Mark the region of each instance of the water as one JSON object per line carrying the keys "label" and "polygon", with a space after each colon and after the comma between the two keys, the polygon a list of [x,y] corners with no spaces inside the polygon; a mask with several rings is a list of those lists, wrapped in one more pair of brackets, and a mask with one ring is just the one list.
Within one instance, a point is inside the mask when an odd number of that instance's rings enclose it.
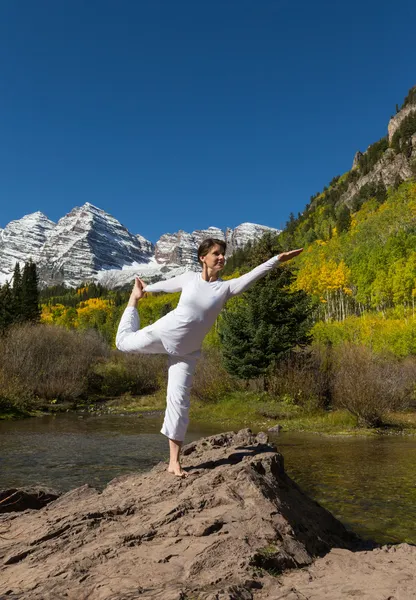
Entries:
{"label": "water", "polygon": [[[407,541],[416,544],[416,437],[402,436],[356,437],[323,436],[297,433],[283,433],[273,438],[283,455],[287,471],[305,492],[323,505],[345,524],[362,536],[384,543]],[[86,483],[99,488],[115,477],[127,473],[147,470],[168,456],[166,439],[159,433],[162,420],[161,416],[145,417],[137,416],[83,415],[69,414],[0,423],[0,489],[38,485],[64,491]],[[191,425],[186,442],[219,432],[218,427]]]}

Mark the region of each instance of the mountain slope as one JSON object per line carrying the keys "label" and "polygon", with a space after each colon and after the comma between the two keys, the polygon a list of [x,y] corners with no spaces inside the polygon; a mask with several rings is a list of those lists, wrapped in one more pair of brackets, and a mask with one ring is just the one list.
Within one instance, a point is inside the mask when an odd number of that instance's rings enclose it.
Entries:
{"label": "mountain slope", "polygon": [[207,236],[228,240],[228,255],[237,248],[244,247],[248,241],[258,239],[266,231],[278,232],[272,228],[249,223],[245,223],[232,230],[223,231],[215,227],[188,233],[184,231],[162,235],[155,245],[139,234],[133,234],[111,215],[87,202],[81,207],[76,207],[55,224],[39,212],[8,224],[0,233],[0,282],[10,277],[16,262],[24,262],[31,258],[38,265],[41,285],[52,285],[64,283],[73,287],[85,281],[98,280],[109,288],[127,283],[137,274],[152,280],[176,275],[187,269],[198,269],[197,247]]}

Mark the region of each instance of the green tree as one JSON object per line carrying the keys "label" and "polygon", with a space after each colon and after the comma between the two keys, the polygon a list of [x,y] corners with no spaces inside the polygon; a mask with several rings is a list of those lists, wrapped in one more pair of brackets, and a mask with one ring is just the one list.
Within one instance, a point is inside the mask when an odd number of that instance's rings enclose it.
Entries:
{"label": "green tree", "polygon": [[351,216],[348,207],[344,204],[339,211],[337,216],[336,225],[337,230],[338,234],[346,231],[350,228],[351,220]]}
{"label": "green tree", "polygon": [[0,288],[0,332],[4,332],[14,321],[13,298],[12,290],[8,281]]}
{"label": "green tree", "polygon": [[219,334],[222,345],[224,364],[229,373],[244,379],[251,379],[264,374],[271,365],[287,356],[293,347],[306,345],[310,340],[308,333],[310,324],[309,319],[311,308],[308,296],[302,291],[292,292],[288,289],[293,280],[293,273],[286,267],[277,269],[265,278],[256,283],[244,296],[233,301],[223,313],[219,326]]}
{"label": "green tree", "polygon": [[34,323],[39,322],[41,313],[39,303],[38,278],[36,266],[31,260],[24,265],[21,282],[21,305],[20,309],[21,319],[25,321],[29,321]]}
{"label": "green tree", "polygon": [[15,265],[13,274],[12,291],[12,307],[13,321],[18,322],[22,320],[22,277],[18,261]]}

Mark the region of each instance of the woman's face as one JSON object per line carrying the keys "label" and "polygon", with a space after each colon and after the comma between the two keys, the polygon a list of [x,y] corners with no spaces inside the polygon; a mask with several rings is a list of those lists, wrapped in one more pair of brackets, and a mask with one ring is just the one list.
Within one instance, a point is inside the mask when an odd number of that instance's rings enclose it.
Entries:
{"label": "woman's face", "polygon": [[205,256],[201,257],[201,261],[209,268],[215,271],[220,271],[224,267],[225,263],[225,259],[224,252],[221,246],[216,243],[208,252]]}

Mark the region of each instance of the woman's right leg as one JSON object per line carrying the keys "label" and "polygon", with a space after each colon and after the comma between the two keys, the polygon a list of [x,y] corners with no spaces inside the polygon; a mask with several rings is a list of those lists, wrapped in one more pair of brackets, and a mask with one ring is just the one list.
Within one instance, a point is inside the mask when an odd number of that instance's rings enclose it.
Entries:
{"label": "woman's right leg", "polygon": [[167,396],[167,404],[164,421],[161,431],[165,436],[169,438],[170,458],[168,471],[178,476],[187,476],[180,464],[180,452],[185,436],[189,421],[190,395],[193,377],[197,361],[197,357],[193,356],[179,357],[170,355],[169,360]]}
{"label": "woman's right leg", "polygon": [[116,346],[120,351],[127,352],[135,352],[149,354],[165,354],[167,353],[159,336],[152,325],[145,327],[140,330],[140,321],[137,309],[131,306],[127,306],[121,318],[116,337]]}

